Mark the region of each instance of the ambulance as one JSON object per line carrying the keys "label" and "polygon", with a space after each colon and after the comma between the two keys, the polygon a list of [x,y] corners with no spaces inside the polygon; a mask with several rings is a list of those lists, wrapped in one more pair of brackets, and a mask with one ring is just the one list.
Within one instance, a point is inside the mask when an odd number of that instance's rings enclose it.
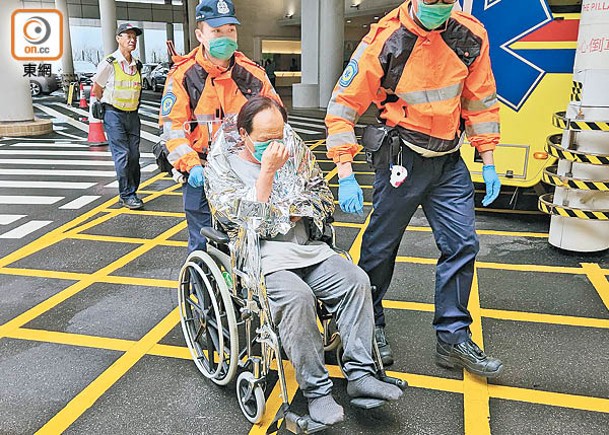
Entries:
{"label": "ambulance", "polygon": [[[570,100],[578,95],[577,85],[572,82],[573,69],[580,18],[581,0],[461,0],[460,4],[466,12],[472,13],[483,23],[489,35],[491,60],[501,107],[501,141],[495,152],[495,164],[503,185],[524,188],[540,186],[544,168],[556,163],[556,159],[547,153],[546,144],[550,136],[560,132],[560,116],[556,113],[565,111]],[[482,182],[482,162],[474,148],[469,146],[462,147],[462,154],[471,172],[474,182]]]}

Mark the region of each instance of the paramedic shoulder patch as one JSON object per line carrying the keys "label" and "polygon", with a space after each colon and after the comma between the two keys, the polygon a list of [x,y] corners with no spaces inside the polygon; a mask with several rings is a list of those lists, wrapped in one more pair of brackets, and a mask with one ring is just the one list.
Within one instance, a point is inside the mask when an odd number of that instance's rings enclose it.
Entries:
{"label": "paramedic shoulder patch", "polygon": [[357,60],[351,59],[345,69],[339,81],[339,86],[345,87],[349,86],[359,71]]}
{"label": "paramedic shoulder patch", "polygon": [[171,111],[174,105],[176,100],[176,96],[172,93],[170,92],[164,96],[161,102],[161,115],[164,116],[168,115]]}

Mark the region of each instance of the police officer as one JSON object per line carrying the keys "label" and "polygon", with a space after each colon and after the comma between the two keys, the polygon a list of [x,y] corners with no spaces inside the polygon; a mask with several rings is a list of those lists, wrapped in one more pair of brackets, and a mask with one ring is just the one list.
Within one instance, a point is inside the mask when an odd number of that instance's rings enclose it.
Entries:
{"label": "police officer", "polygon": [[374,102],[380,110],[379,120],[399,134],[397,149],[388,150],[390,140],[380,150],[391,158],[391,163],[375,168],[373,214],[363,237],[360,265],[368,274],[372,282],[376,324],[375,335],[385,363],[393,364],[393,355],[384,333],[385,321],[382,300],[390,284],[401,238],[417,207],[421,205],[433,231],[436,243],[441,253],[436,269],[434,325],[437,337],[436,363],[446,368],[463,367],[477,375],[492,377],[499,375],[503,367],[501,361],[487,355],[471,340],[469,328],[472,320],[467,308],[479,245],[474,226],[474,188],[467,168],[459,153],[464,133],[482,157],[486,195],[481,203],[486,207],[499,195],[500,185],[493,161],[493,151],[499,140],[499,108],[489,54],[489,42],[484,26],[471,15],[453,10],[455,0],[407,0],[374,25],[356,49],[333,93],[326,116],[328,155],[337,163],[339,179],[339,203],[344,212],[360,212],[364,209],[362,192],[352,172],[351,162],[358,148],[353,129],[358,117]]}
{"label": "police officer", "polygon": [[177,170],[188,174],[188,180],[183,189],[184,206],[189,232],[188,252],[205,248],[206,240],[200,233],[201,228],[211,224],[210,212],[204,190],[203,166],[206,152],[214,134],[225,116],[238,114],[242,106],[250,99],[259,94],[271,97],[280,102],[263,69],[237,50],[237,27],[240,23],[236,17],[232,0],[203,0],[196,8],[197,27],[194,34],[201,45],[183,57],[174,56],[174,67],[167,78],[160,110],[160,121],[163,127],[163,138],[169,151],[168,160]]}
{"label": "police officer", "polygon": [[98,66],[97,72],[93,79],[92,94],[102,102],[105,110],[104,117],[104,124],[117,175],[119,186],[119,205],[134,209],[139,209],[143,207],[143,202],[136,195],[140,182],[139,146],[140,142],[140,121],[138,112],[141,96],[141,62],[132,56],[137,44],[137,36],[142,35],[142,30],[128,23],[119,25],[115,36],[119,46],[117,50],[105,58]]}

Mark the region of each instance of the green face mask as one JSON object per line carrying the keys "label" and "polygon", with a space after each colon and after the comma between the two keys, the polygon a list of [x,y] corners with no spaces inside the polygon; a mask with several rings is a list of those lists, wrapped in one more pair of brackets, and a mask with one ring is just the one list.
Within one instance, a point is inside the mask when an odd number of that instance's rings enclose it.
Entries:
{"label": "green face mask", "polygon": [[432,30],[441,26],[449,18],[454,5],[452,4],[437,3],[437,4],[428,5],[419,0],[418,5],[418,9],[416,16],[427,29]]}
{"label": "green face mask", "polygon": [[272,139],[264,142],[260,142],[254,141],[248,134],[248,136],[254,147],[254,152],[253,150],[252,155],[258,162],[262,162],[262,156],[264,152],[272,142],[278,142],[284,144],[283,139]]}
{"label": "green face mask", "polygon": [[230,59],[239,46],[236,41],[230,38],[226,37],[221,37],[210,40],[209,44],[210,46],[210,55],[217,59],[224,60]]}

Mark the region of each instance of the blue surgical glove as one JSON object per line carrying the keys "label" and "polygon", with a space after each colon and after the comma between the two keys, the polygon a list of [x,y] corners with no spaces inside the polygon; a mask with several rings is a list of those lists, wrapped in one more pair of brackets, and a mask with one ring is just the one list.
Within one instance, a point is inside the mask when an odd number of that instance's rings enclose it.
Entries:
{"label": "blue surgical glove", "polygon": [[500,192],[501,184],[495,169],[495,165],[484,165],[482,175],[483,173],[483,178],[486,185],[486,194],[482,201],[482,205],[486,207],[487,206],[497,199]]}
{"label": "blue surgical glove", "polygon": [[339,180],[339,188],[338,190],[339,204],[343,212],[362,214],[363,212],[363,193],[353,174],[352,174]]}
{"label": "blue surgical glove", "polygon": [[203,167],[201,165],[197,165],[192,168],[189,173],[188,180],[189,185],[195,188],[198,188],[203,186],[204,182]]}

